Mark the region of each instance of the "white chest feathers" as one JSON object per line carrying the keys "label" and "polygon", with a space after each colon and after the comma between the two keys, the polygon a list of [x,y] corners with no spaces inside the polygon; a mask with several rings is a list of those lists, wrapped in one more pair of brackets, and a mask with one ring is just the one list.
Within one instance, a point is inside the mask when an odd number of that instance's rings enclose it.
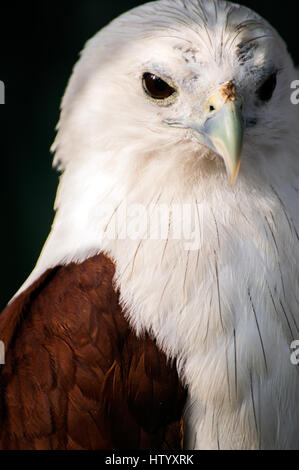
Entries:
{"label": "white chest feathers", "polygon": [[[116,261],[117,267],[116,283],[120,289],[122,302],[136,331],[150,330],[170,359],[176,357],[180,375],[188,387],[189,395],[186,411],[185,447],[192,449],[246,449],[293,448],[298,446],[299,423],[299,369],[291,363],[291,343],[299,337],[299,307],[297,299],[299,273],[298,236],[293,219],[286,212],[281,200],[275,196],[272,200],[243,201],[233,208],[224,202],[219,209],[211,204],[198,204],[194,201],[191,209],[193,229],[188,231],[180,213],[170,210],[167,222],[168,230],[164,240],[118,240],[108,242],[105,248]],[[194,234],[189,240],[173,239],[174,226],[184,224],[183,231]],[[151,211],[151,221],[158,208]]]}
{"label": "white chest feathers", "polygon": [[[79,261],[100,251],[104,251],[116,262],[115,282],[121,293],[121,300],[137,333],[150,330],[170,359],[176,358],[180,376],[188,387],[189,395],[185,416],[185,447],[193,449],[281,449],[298,447],[299,423],[299,369],[291,361],[291,346],[293,341],[299,339],[299,262],[297,193],[291,184],[286,185],[287,190],[281,195],[275,190],[263,189],[257,193],[247,185],[243,187],[239,184],[239,190],[218,190],[182,203],[176,196],[144,197],[145,217],[135,211],[135,217],[128,217],[126,203],[117,188],[106,218],[99,214],[99,201],[105,200],[105,195],[94,197],[95,205],[90,204],[89,192],[80,192],[76,197],[64,198],[58,211],[52,231],[35,270],[23,287],[23,290],[46,269],[61,262]],[[140,191],[132,200],[141,203]]]}

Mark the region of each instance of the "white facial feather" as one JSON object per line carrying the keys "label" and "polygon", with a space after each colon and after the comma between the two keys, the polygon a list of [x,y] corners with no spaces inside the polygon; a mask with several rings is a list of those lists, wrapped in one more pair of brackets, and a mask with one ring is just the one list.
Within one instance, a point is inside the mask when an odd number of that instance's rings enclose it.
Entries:
{"label": "white facial feather", "polygon": [[[56,151],[54,163],[63,171],[56,200],[56,215],[52,230],[35,270],[22,288],[25,288],[47,268],[61,262],[80,261],[103,250],[116,261],[117,274],[115,280],[131,322],[137,332],[151,331],[170,358],[177,358],[179,371],[190,392],[186,414],[186,448],[223,449],[298,448],[299,422],[299,370],[290,361],[290,343],[299,338],[298,167],[298,108],[290,103],[290,83],[298,77],[283,42],[269,24],[248,9],[222,1],[160,0],[134,9],[114,21],[88,42],[70,80],[63,102],[57,138],[52,148]],[[168,127],[163,121],[196,118],[200,121],[208,96],[222,84],[233,79],[243,99],[246,126],[240,174],[235,188],[229,188],[222,160],[197,142],[191,130]],[[191,204],[197,216],[196,227],[199,250],[187,251],[184,240],[111,240],[108,235],[115,218],[124,219],[124,206],[136,203],[150,206],[153,221],[160,205]],[[144,94],[141,81],[144,72],[154,73],[170,81],[179,93],[165,105],[155,103]],[[260,103],[255,92],[272,70],[278,70],[278,83],[272,99],[267,103]],[[180,219],[180,214],[173,212],[166,221],[170,230]],[[111,215],[103,216],[102,204],[111,204]],[[109,220],[105,239],[101,235]]]}

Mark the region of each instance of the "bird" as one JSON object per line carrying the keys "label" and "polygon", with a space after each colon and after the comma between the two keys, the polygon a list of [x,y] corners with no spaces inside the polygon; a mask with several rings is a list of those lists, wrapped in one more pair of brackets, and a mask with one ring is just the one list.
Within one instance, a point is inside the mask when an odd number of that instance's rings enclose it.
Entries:
{"label": "bird", "polygon": [[282,37],[265,19],[245,6],[221,0],[159,0],[138,6],[115,19],[88,41],[73,71],[62,101],[61,112],[53,147],[54,165],[60,173],[53,226],[34,270],[0,316],[0,338],[5,347],[5,364],[0,366],[0,449],[103,449],[230,450],[299,449],[299,368],[291,362],[292,345],[299,337],[299,253],[298,248],[299,194],[299,108],[291,102],[291,84],[299,75]]}

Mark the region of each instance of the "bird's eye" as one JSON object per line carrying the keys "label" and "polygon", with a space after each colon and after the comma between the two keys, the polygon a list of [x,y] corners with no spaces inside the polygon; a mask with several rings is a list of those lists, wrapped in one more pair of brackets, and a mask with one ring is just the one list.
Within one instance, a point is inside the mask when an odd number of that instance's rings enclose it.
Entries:
{"label": "bird's eye", "polygon": [[161,100],[168,98],[175,93],[176,90],[172,87],[169,84],[159,77],[153,74],[149,73],[144,73],[142,80],[143,83],[143,87],[145,91],[150,97],[154,99]]}
{"label": "bird's eye", "polygon": [[265,102],[269,101],[271,99],[277,84],[277,74],[273,73],[268,78],[262,85],[258,90],[257,92],[259,99]]}

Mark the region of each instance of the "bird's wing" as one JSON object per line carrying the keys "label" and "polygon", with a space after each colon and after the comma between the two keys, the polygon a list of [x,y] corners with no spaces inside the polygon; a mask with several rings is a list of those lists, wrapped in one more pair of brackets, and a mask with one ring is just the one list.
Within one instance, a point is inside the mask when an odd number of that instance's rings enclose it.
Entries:
{"label": "bird's wing", "polygon": [[175,365],[169,366],[165,356],[148,335],[138,338],[130,327],[120,307],[118,294],[113,288],[114,265],[106,256],[98,255],[79,264],[74,263],[49,270],[34,284],[9,304],[0,317],[0,339],[6,344],[5,365],[0,366],[0,449],[180,449],[182,440],[181,422],[186,393],[178,378]]}

